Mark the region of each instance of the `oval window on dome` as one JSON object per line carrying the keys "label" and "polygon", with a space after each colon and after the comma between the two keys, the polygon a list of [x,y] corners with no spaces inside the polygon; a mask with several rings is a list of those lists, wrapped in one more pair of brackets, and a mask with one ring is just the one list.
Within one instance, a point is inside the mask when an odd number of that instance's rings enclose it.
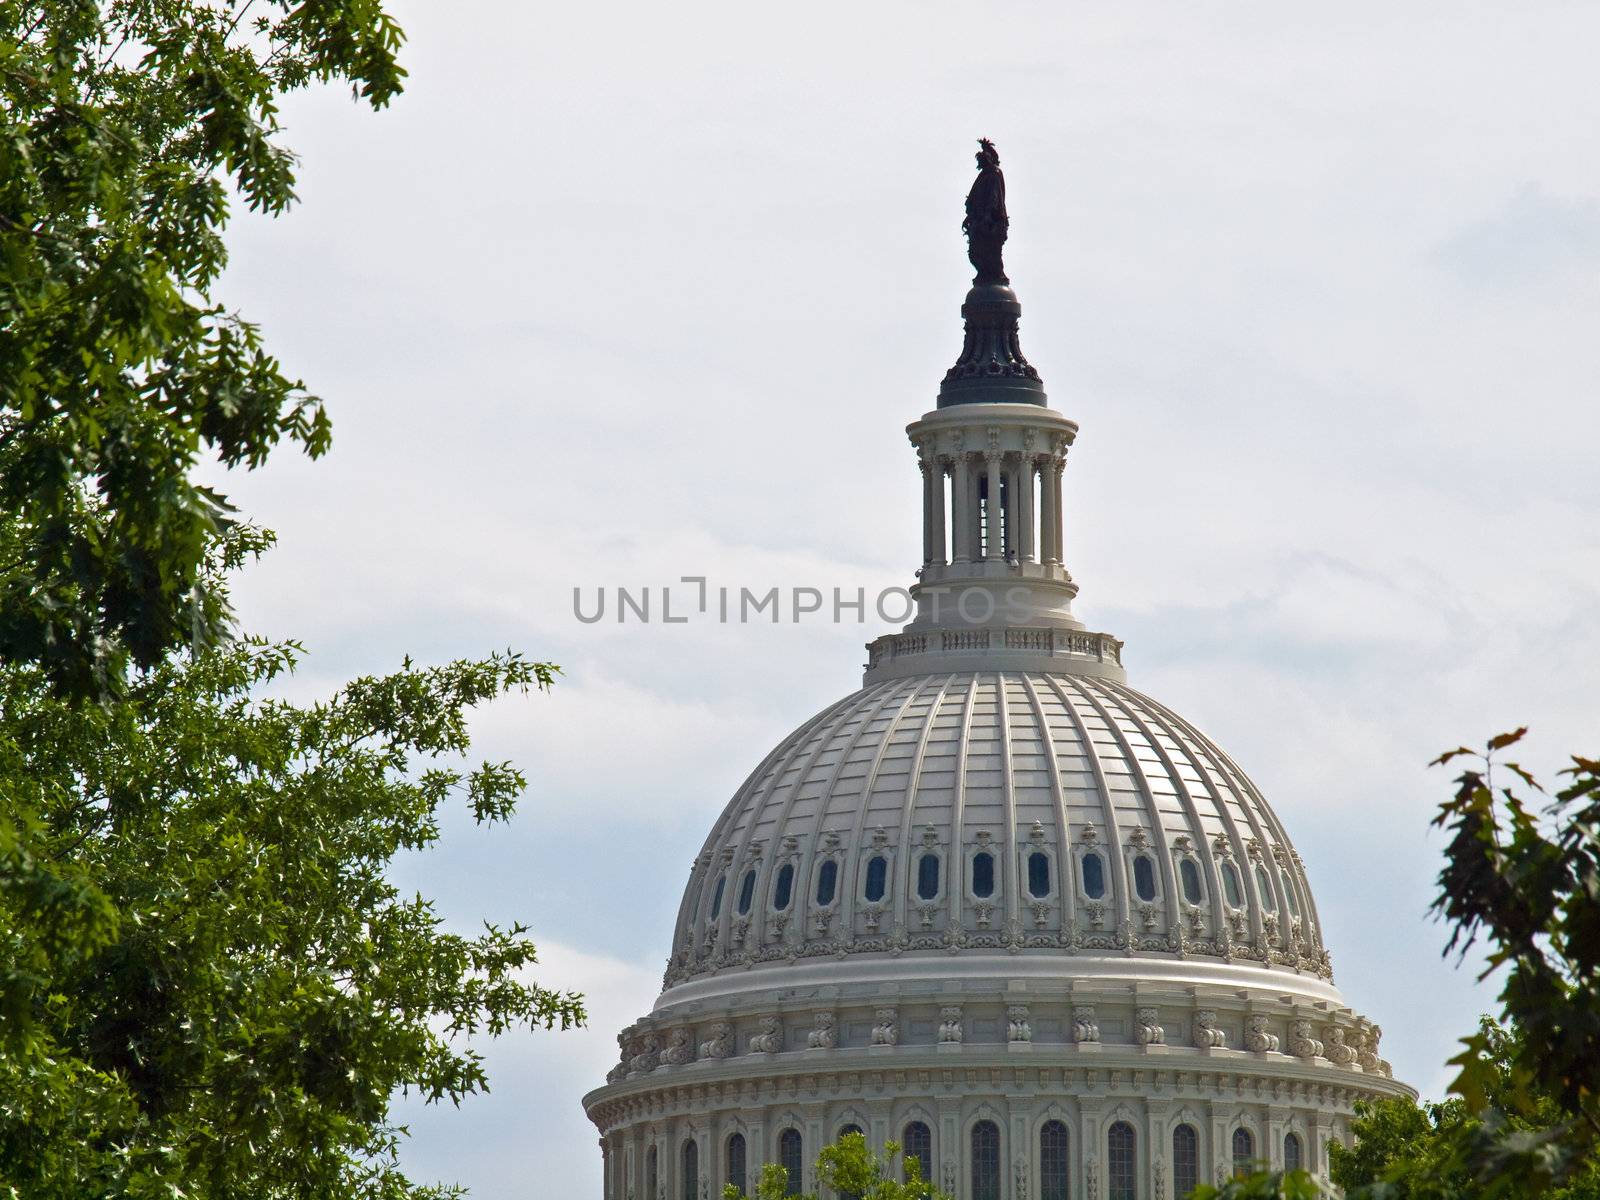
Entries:
{"label": "oval window on dome", "polygon": [[816,904],[825,907],[832,904],[836,893],[837,885],[838,867],[836,862],[830,859],[822,863],[818,873],[816,893]]}
{"label": "oval window on dome", "polygon": [[1085,895],[1091,899],[1101,899],[1105,893],[1104,863],[1099,853],[1091,852],[1083,855],[1081,862],[1082,884]]}
{"label": "oval window on dome", "polygon": [[936,853],[928,852],[921,855],[918,863],[917,882],[917,894],[920,899],[931,900],[938,896],[939,890],[940,860]]}
{"label": "oval window on dome", "polygon": [[1232,862],[1224,861],[1221,865],[1221,872],[1225,897],[1228,904],[1235,908],[1243,907],[1242,889],[1240,880],[1236,869]]}
{"label": "oval window on dome", "polygon": [[1049,856],[1041,851],[1034,851],[1028,857],[1028,885],[1030,894],[1035,898],[1043,898],[1049,895],[1051,890],[1051,876]]}
{"label": "oval window on dome", "polygon": [[1297,898],[1291,880],[1286,876],[1283,880],[1284,892],[1290,913],[1296,920],[1301,916]]}
{"label": "oval window on dome", "polygon": [[883,899],[886,891],[887,869],[887,859],[882,855],[875,855],[868,861],[865,875],[864,896],[867,901],[875,903]]}
{"label": "oval window on dome", "polygon": [[1157,890],[1152,860],[1146,855],[1139,855],[1134,860],[1134,881],[1136,894],[1141,901],[1150,902],[1156,900]]}
{"label": "oval window on dome", "polygon": [[751,868],[746,873],[741,884],[737,908],[739,915],[748,914],[753,900],[756,878],[756,868]]}
{"label": "oval window on dome", "polygon": [[714,889],[709,912],[709,919],[715,921],[719,916],[726,883],[726,875],[718,877]]}
{"label": "oval window on dome", "polygon": [[786,864],[780,868],[774,885],[773,900],[773,908],[777,911],[784,911],[789,907],[792,896],[793,884],[795,870],[793,864]]}
{"label": "oval window on dome", "polygon": [[1274,893],[1269,879],[1263,867],[1257,865],[1255,872],[1255,877],[1263,908],[1269,911],[1275,911],[1277,906]]}
{"label": "oval window on dome", "polygon": [[1200,905],[1203,896],[1198,866],[1192,859],[1184,858],[1179,863],[1180,880],[1185,900],[1192,905]]}
{"label": "oval window on dome", "polygon": [[995,886],[994,877],[994,856],[988,852],[978,852],[971,861],[971,886],[973,895],[978,898],[987,898],[993,895]]}

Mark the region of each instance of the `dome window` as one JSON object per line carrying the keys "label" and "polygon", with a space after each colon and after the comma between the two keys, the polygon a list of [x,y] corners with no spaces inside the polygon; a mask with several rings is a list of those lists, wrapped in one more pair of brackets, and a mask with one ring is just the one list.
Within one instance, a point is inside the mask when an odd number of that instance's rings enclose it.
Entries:
{"label": "dome window", "polygon": [[923,1121],[912,1121],[905,1126],[902,1139],[902,1182],[909,1182],[911,1165],[914,1161],[922,1179],[930,1179],[933,1166],[931,1130]]}
{"label": "dome window", "polygon": [[939,895],[940,860],[936,853],[926,852],[921,855],[918,862],[917,883],[917,896],[923,900],[933,900]]}
{"label": "dome window", "polygon": [[1185,858],[1179,861],[1180,882],[1185,900],[1192,905],[1201,905],[1203,896],[1198,866],[1192,859]]}
{"label": "dome window", "polygon": [[1029,893],[1036,899],[1047,897],[1051,891],[1051,876],[1049,856],[1041,851],[1034,851],[1029,855],[1027,868]]}
{"label": "dome window", "polygon": [[1083,855],[1081,862],[1082,884],[1085,895],[1090,899],[1101,899],[1105,894],[1104,862],[1098,853],[1090,852]]}
{"label": "dome window", "polygon": [[1195,1128],[1187,1123],[1176,1126],[1173,1132],[1173,1171],[1174,1193],[1181,1197],[1189,1195],[1199,1184],[1199,1138]]}
{"label": "dome window", "polygon": [[1257,865],[1255,872],[1255,877],[1263,908],[1268,911],[1276,911],[1277,906],[1275,896],[1269,879],[1263,867]]}
{"label": "dome window", "polygon": [[1040,1129],[1040,1200],[1069,1200],[1070,1167],[1069,1152],[1069,1135],[1066,1125],[1058,1120],[1049,1120]]}
{"label": "dome window", "polygon": [[682,1193],[685,1200],[697,1200],[700,1194],[699,1183],[699,1144],[691,1137],[682,1144]]}
{"label": "dome window", "polygon": [[1285,897],[1291,916],[1297,920],[1300,916],[1300,909],[1291,880],[1286,876],[1283,880]]}
{"label": "dome window", "polygon": [[1136,894],[1141,901],[1152,902],[1158,897],[1152,860],[1146,855],[1139,855],[1134,860],[1134,878]]}
{"label": "dome window", "polygon": [[726,1183],[736,1187],[741,1194],[745,1191],[747,1171],[747,1147],[743,1133],[735,1132],[728,1140],[726,1150]]}
{"label": "dome window", "polygon": [[819,870],[816,891],[816,902],[818,906],[827,907],[833,903],[837,887],[838,867],[836,861],[830,859],[823,862]]}
{"label": "dome window", "polygon": [[1235,1130],[1232,1136],[1232,1153],[1234,1174],[1235,1178],[1241,1178],[1250,1174],[1255,1156],[1253,1135],[1250,1130],[1241,1126]]}
{"label": "dome window", "polygon": [[753,900],[756,881],[756,870],[752,867],[746,873],[741,884],[737,907],[738,914],[742,916],[748,914]]}
{"label": "dome window", "polygon": [[979,1120],[972,1128],[970,1137],[971,1145],[971,1200],[1001,1200],[1000,1139],[998,1126],[991,1120]]}
{"label": "dome window", "polygon": [[793,885],[795,870],[793,864],[785,864],[780,869],[776,878],[773,895],[773,908],[777,911],[784,911],[788,909],[792,897]]}
{"label": "dome window", "polygon": [[726,883],[726,875],[718,877],[713,893],[709,915],[710,920],[715,921],[719,916]]}
{"label": "dome window", "polygon": [[887,859],[882,855],[874,855],[867,863],[864,892],[865,899],[872,904],[882,901],[886,892],[887,870]]}
{"label": "dome window", "polygon": [[1283,1159],[1285,1171],[1297,1171],[1302,1169],[1302,1146],[1299,1136],[1293,1132],[1285,1134]]}
{"label": "dome window", "polygon": [[1221,865],[1221,873],[1226,901],[1233,908],[1243,908],[1242,886],[1236,868],[1232,862],[1224,861]]}
{"label": "dome window", "polygon": [[971,864],[971,886],[973,895],[978,898],[987,898],[993,895],[995,890],[994,871],[994,856],[988,852],[980,852],[973,856]]}
{"label": "dome window", "polygon": [[803,1144],[800,1132],[792,1127],[783,1130],[779,1137],[779,1161],[784,1170],[786,1178],[785,1195],[794,1196],[800,1195],[803,1167]]}
{"label": "dome window", "polygon": [[1117,1121],[1109,1128],[1107,1136],[1107,1179],[1109,1200],[1137,1200],[1136,1136],[1133,1127],[1127,1121]]}

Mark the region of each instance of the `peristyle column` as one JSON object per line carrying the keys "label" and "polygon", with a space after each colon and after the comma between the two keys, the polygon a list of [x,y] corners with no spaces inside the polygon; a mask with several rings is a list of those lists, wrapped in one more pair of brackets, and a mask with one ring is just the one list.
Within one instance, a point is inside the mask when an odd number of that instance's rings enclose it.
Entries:
{"label": "peristyle column", "polygon": [[985,454],[987,469],[987,503],[985,509],[986,524],[985,533],[985,560],[997,560],[1003,557],[1001,485],[1001,451],[989,451]]}
{"label": "peristyle column", "polygon": [[972,562],[973,556],[972,535],[976,524],[973,506],[974,497],[969,458],[965,453],[957,453],[955,461],[953,516],[955,522],[954,539],[954,560],[959,563]]}

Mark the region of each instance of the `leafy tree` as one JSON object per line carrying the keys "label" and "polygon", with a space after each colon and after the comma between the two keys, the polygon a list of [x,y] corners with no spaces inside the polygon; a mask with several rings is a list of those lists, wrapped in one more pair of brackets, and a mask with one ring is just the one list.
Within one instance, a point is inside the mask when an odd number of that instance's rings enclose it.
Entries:
{"label": "leafy tree", "polygon": [[204,558],[232,512],[225,498],[193,478],[202,457],[255,468],[284,440],[318,456],[329,444],[329,424],[320,404],[265,351],[256,327],[223,306],[213,292],[227,256],[222,237],[232,197],[274,216],[294,201],[294,155],[281,143],[276,108],[281,95],[315,81],[343,80],[375,108],[401,91],[400,30],[376,0],[0,0],[0,510],[11,519],[0,552],[0,661],[40,663],[53,686],[80,695],[104,695],[125,680],[124,662],[151,669],[172,646],[213,643],[227,626],[226,598],[206,582]]}
{"label": "leafy tree", "polygon": [[[0,1075],[0,1190],[26,1196],[404,1197],[436,1194],[414,1186],[399,1172],[390,1100],[398,1089],[455,1102],[487,1086],[481,1062],[460,1036],[527,1025],[565,1028],[584,1018],[580,998],[543,989],[526,976],[536,954],[521,925],[488,926],[471,936],[447,930],[426,899],[401,895],[385,876],[394,854],[436,841],[440,805],[464,801],[483,823],[507,819],[525,780],[507,763],[462,766],[469,709],[504,693],[548,687],[552,668],[511,654],[354,680],[326,702],[302,706],[260,697],[261,689],[296,664],[298,647],[247,640],[170,660],[130,682],[121,705],[80,705],[49,694],[35,668],[0,670],[0,774],[37,815],[33,853],[64,869],[55,891],[0,886],[0,992],[6,1004]],[[53,905],[72,920],[40,920]]]}
{"label": "leafy tree", "polygon": [[[904,1162],[904,1181],[896,1177],[902,1173],[896,1163],[902,1149],[895,1141],[886,1143],[883,1158],[873,1154],[861,1133],[847,1133],[834,1144],[822,1148],[816,1161],[817,1178],[834,1195],[862,1200],[951,1200],[921,1175],[921,1163],[914,1157]],[[768,1163],[763,1166],[754,1195],[748,1196],[731,1183],[724,1188],[724,1200],[795,1200],[797,1194],[790,1191],[787,1171],[781,1164]],[[799,1195],[797,1200],[818,1200],[815,1195]]]}
{"label": "leafy tree", "polygon": [[[1480,938],[1490,946],[1485,976],[1504,970],[1499,1019],[1485,1018],[1452,1063],[1460,1067],[1447,1102],[1422,1106],[1397,1099],[1360,1107],[1353,1149],[1333,1148],[1332,1175],[1348,1196],[1385,1200],[1542,1197],[1577,1200],[1600,1199],[1600,761],[1575,755],[1562,773],[1567,783],[1543,806],[1516,789],[1543,796],[1536,778],[1517,764],[1496,757],[1523,738],[1524,728],[1490,739],[1481,753],[1462,747],[1439,756],[1436,765],[1466,757],[1475,764],[1458,778],[1455,795],[1441,805],[1435,824],[1451,832],[1433,911],[1453,928],[1447,952],[1464,952]],[[1293,1179],[1261,1174],[1195,1195],[1224,1199],[1292,1195]],[[1496,770],[1515,782],[1496,785]]]}

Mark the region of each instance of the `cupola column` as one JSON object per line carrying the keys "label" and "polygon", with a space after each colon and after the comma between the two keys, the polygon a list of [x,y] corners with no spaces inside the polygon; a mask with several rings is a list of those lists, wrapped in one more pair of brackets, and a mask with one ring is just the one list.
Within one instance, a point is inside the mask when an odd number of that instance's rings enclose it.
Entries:
{"label": "cupola column", "polygon": [[1063,522],[1061,484],[1065,459],[1064,454],[1057,452],[1045,460],[1048,479],[1046,484],[1051,501],[1052,516],[1047,535],[1051,542],[1052,550],[1051,561],[1058,564],[1064,562],[1062,529]]}
{"label": "cupola column", "polygon": [[1034,466],[1030,458],[1024,456],[1019,465],[1017,475],[1019,483],[1018,494],[1018,557],[1020,562],[1035,562],[1035,511]]}
{"label": "cupola column", "polygon": [[976,522],[973,509],[975,489],[972,482],[969,456],[964,453],[957,453],[955,461],[953,508],[954,530],[954,560],[959,563],[973,562],[974,550],[972,543]]}
{"label": "cupola column", "polygon": [[924,545],[922,562],[925,567],[934,562],[934,511],[936,498],[934,485],[936,465],[927,456],[919,458],[919,465],[923,478],[923,537]]}
{"label": "cupola column", "polygon": [[941,566],[947,563],[945,508],[947,488],[945,484],[946,460],[935,455],[931,462],[933,492],[931,513],[932,523],[932,564]]}
{"label": "cupola column", "polygon": [[1003,556],[1001,464],[1003,454],[996,449],[985,453],[987,472],[987,498],[985,506],[985,560],[1000,560]]}
{"label": "cupola column", "polygon": [[1060,524],[1060,516],[1057,491],[1052,485],[1052,480],[1058,478],[1051,469],[1052,459],[1047,457],[1039,461],[1040,479],[1042,498],[1041,561],[1047,564],[1060,564],[1060,552],[1058,544]]}

